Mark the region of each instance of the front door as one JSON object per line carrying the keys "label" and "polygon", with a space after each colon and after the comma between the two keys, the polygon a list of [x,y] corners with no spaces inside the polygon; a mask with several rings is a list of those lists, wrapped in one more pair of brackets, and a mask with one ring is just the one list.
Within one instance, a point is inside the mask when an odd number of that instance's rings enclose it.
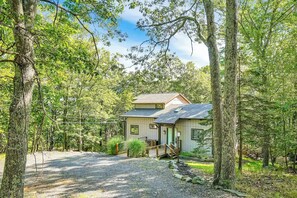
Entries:
{"label": "front door", "polygon": [[167,128],[167,144],[169,144],[173,143],[173,128]]}

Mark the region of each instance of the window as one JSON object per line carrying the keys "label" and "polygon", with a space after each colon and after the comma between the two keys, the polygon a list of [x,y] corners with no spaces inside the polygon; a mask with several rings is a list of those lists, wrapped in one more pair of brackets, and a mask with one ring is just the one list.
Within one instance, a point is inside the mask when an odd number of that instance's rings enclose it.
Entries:
{"label": "window", "polygon": [[149,124],[149,128],[152,129],[157,129],[158,128],[156,124]]}
{"label": "window", "polygon": [[192,128],[191,131],[191,140],[198,140],[200,137],[201,133],[203,133],[203,129],[198,129]]}
{"label": "window", "polygon": [[133,135],[139,135],[139,125],[130,125],[130,134]]}
{"label": "window", "polygon": [[163,109],[163,104],[155,104],[155,108],[158,109]]}

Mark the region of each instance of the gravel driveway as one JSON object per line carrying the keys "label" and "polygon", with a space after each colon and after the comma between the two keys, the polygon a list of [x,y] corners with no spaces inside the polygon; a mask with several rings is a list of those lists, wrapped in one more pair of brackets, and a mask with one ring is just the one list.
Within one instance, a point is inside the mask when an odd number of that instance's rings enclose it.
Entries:
{"label": "gravel driveway", "polygon": [[[25,191],[25,197],[76,197],[80,198],[91,197],[161,197],[179,198],[190,197],[232,197],[231,195],[221,191],[212,189],[207,186],[202,186],[184,182],[172,176],[172,172],[168,169],[168,165],[167,161],[144,158],[133,159],[122,156],[109,156],[102,154],[95,153],[63,152],[44,152],[43,157],[44,162],[42,164],[42,154],[36,153],[37,168],[33,155],[28,155],[26,174]],[[3,166],[3,162],[0,162],[0,179],[2,176]]]}

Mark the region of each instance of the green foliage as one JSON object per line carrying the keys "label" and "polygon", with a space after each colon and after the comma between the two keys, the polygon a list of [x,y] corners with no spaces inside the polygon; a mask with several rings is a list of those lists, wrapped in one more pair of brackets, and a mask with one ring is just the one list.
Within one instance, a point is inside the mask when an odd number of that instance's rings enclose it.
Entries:
{"label": "green foliage", "polygon": [[122,151],[124,148],[124,138],[121,136],[115,136],[111,138],[107,143],[107,153],[111,155],[116,155],[116,146],[118,143],[118,147],[119,151]]}
{"label": "green foliage", "polygon": [[132,139],[127,142],[127,148],[129,152],[129,157],[140,157],[144,155],[142,154],[144,154],[146,150],[146,145],[147,147],[146,143],[142,140],[134,139]]}

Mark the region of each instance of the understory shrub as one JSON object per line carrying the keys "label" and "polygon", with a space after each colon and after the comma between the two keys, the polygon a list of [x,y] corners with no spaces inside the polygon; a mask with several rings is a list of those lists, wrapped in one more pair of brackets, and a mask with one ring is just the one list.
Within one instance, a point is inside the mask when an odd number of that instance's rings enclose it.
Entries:
{"label": "understory shrub", "polygon": [[129,152],[129,157],[140,157],[144,154],[146,150],[146,146],[147,146],[145,142],[141,140],[136,139],[132,139],[127,142],[127,148]]}
{"label": "understory shrub", "polygon": [[121,151],[124,149],[124,138],[121,136],[115,136],[111,138],[107,143],[107,153],[112,155],[116,155],[116,144],[118,144],[118,148],[120,152]]}

